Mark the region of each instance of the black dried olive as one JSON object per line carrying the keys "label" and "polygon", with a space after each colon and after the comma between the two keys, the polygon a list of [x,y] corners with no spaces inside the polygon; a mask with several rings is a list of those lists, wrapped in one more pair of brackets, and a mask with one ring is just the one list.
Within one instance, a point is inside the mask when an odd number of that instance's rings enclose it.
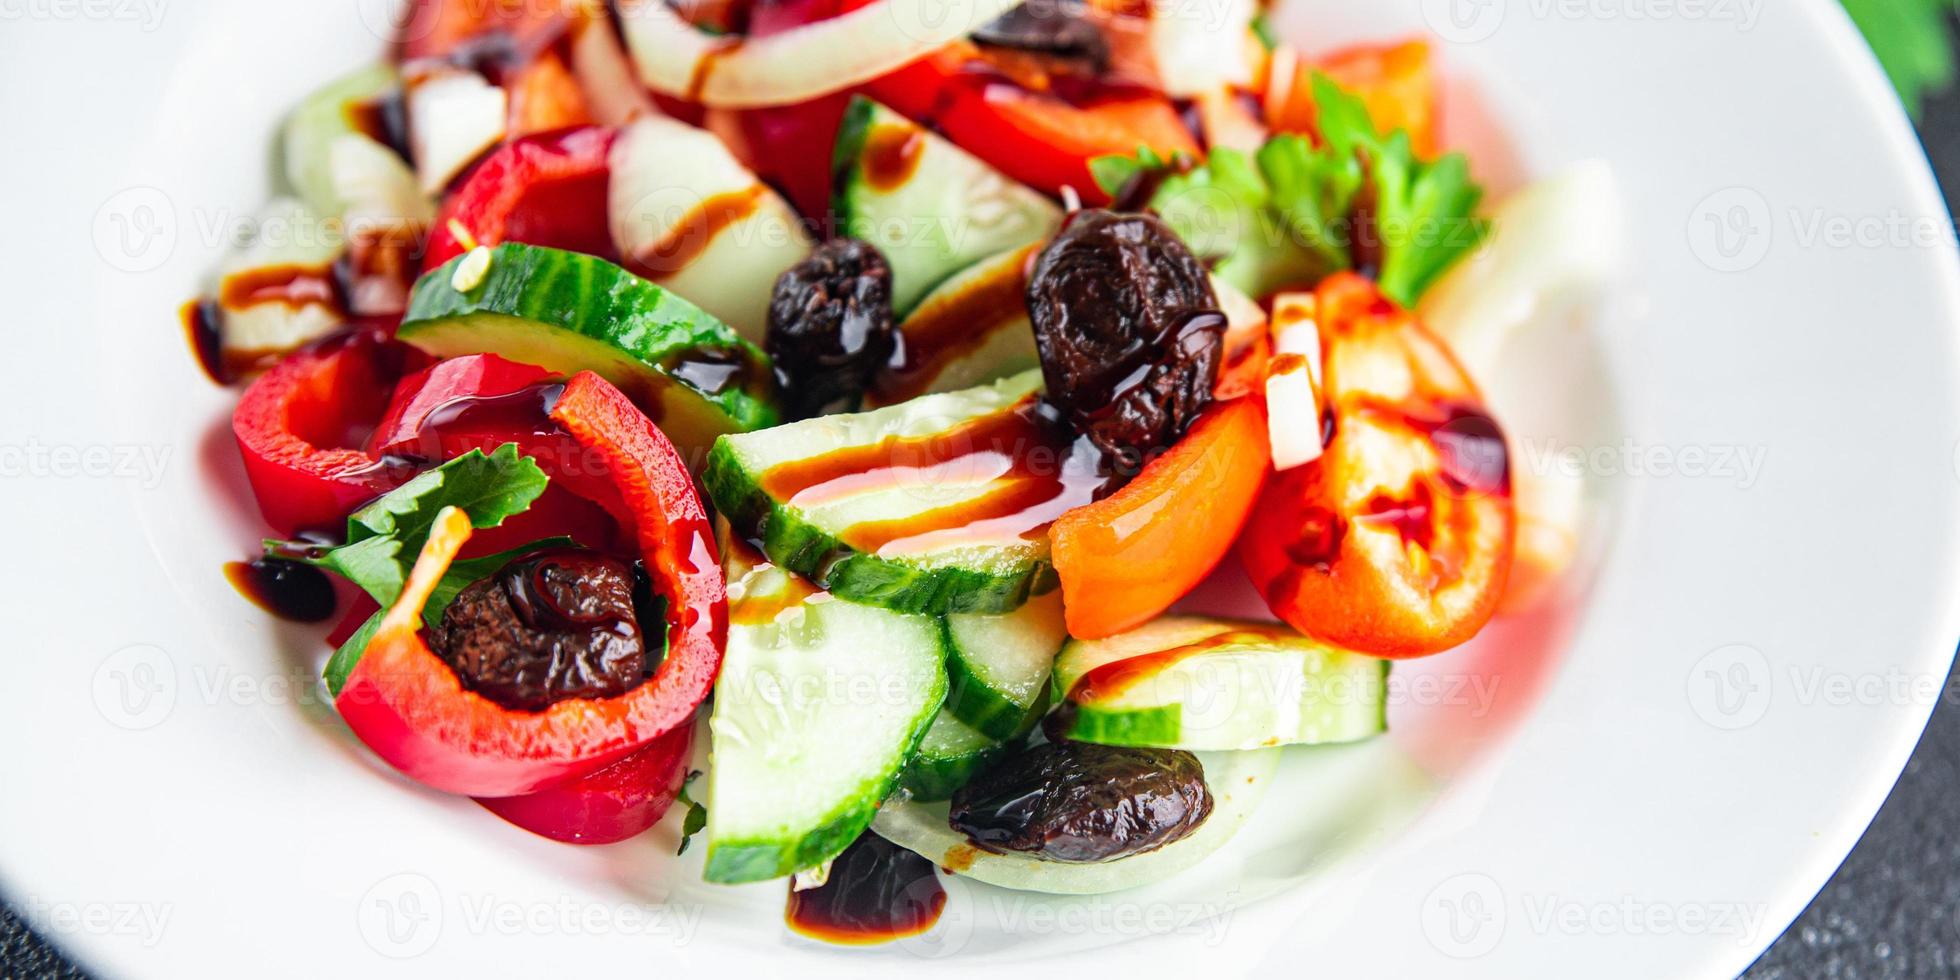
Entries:
{"label": "black dried olive", "polygon": [[972,40],[983,46],[1006,48],[1054,57],[1070,62],[1087,74],[1099,76],[1107,70],[1111,55],[1109,42],[1101,30],[1085,16],[1083,4],[1069,0],[1029,0],[974,32]]}
{"label": "black dried olive", "polygon": [[1069,741],[1039,745],[1002,761],[973,779],[952,797],[948,822],[979,848],[996,853],[1019,852],[1058,862],[1089,863],[1113,860],[1157,849],[1191,834],[1209,815],[1213,805],[1199,761],[1192,753],[1176,750],[1123,748]]}
{"label": "black dried olive", "polygon": [[778,277],[770,303],[766,346],[775,363],[785,415],[791,419],[809,417],[854,406],[874,372],[889,361],[898,342],[891,301],[892,270],[884,257],[872,245],[855,239],[835,239],[822,245]]}
{"label": "black dried olive", "polygon": [[611,698],[638,686],[650,672],[645,643],[635,611],[635,574],[625,562],[590,551],[570,548],[541,551],[517,559],[496,574],[467,586],[450,604],[430,637],[432,648],[451,666],[465,687],[505,707],[523,711],[541,711],[566,698]]}
{"label": "black dried olive", "polygon": [[1171,229],[1153,214],[1078,211],[1038,258],[1028,286],[1027,299],[1049,398],[1096,447],[1118,477],[1132,477],[1146,459],[1175,442],[1211,401],[1220,370],[1225,323],[1206,270]]}

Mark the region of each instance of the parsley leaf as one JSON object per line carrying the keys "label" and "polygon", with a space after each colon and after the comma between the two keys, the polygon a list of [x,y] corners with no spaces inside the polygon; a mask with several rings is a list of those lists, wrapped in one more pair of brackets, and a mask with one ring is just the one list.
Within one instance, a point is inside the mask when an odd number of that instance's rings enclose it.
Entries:
{"label": "parsley leaf", "polygon": [[687,806],[681,830],[681,839],[676,852],[677,856],[686,852],[694,835],[705,829],[707,814],[705,806],[693,800],[687,792],[687,787],[702,775],[702,771],[696,770],[688,774],[675,800]]}
{"label": "parsley leaf", "polygon": [[1090,162],[1098,184],[1113,195],[1138,180],[1158,180],[1149,204],[1219,276],[1253,297],[1309,285],[1332,272],[1359,267],[1373,272],[1385,294],[1408,306],[1453,262],[1481,241],[1487,228],[1473,213],[1482,195],[1460,153],[1427,162],[1417,158],[1405,131],[1385,135],[1376,130],[1362,101],[1321,73],[1312,79],[1319,142],[1290,133],[1274,136],[1251,157],[1226,148],[1214,149],[1202,165],[1140,153],[1134,158],[1104,157]]}
{"label": "parsley leaf", "polygon": [[465,510],[475,528],[496,527],[509,517],[528,509],[549,483],[547,477],[532,459],[519,455],[516,444],[506,444],[487,455],[476,449],[420,475],[349,516],[346,543],[325,551],[303,542],[265,541],[267,553],[328,569],[354,582],[385,608],[395,601],[441,510],[453,506]]}

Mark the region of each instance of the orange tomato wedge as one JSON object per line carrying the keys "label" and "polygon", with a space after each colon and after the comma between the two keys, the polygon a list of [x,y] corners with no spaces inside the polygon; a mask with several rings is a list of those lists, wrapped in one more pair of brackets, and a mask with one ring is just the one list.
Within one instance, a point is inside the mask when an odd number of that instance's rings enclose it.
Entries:
{"label": "orange tomato wedge", "polygon": [[1077,638],[1092,639],[1115,635],[1151,620],[1197,586],[1229,551],[1256,498],[1270,462],[1263,402],[1255,398],[1239,398],[1212,406],[1171,449],[1145,466],[1135,479],[1109,497],[1065,514],[1050,528],[1053,562],[1060,579],[1069,633]]}
{"label": "orange tomato wedge", "polygon": [[1277,616],[1310,637],[1379,657],[1414,657],[1438,652],[1470,639],[1495,612],[1512,564],[1516,521],[1505,440],[1470,379],[1444,344],[1358,274],[1342,273],[1323,282],[1316,293],[1325,361],[1323,384],[1334,432],[1320,459],[1271,478],[1238,546],[1242,564]]}
{"label": "orange tomato wedge", "polygon": [[1285,91],[1272,93],[1274,117],[1270,122],[1276,131],[1313,132],[1316,123],[1311,80],[1316,70],[1362,100],[1377,130],[1385,134],[1406,129],[1417,157],[1431,158],[1437,150],[1436,88],[1427,41],[1414,40],[1391,46],[1356,46],[1328,56],[1317,65],[1301,65],[1291,73],[1274,73],[1271,84],[1288,86]]}

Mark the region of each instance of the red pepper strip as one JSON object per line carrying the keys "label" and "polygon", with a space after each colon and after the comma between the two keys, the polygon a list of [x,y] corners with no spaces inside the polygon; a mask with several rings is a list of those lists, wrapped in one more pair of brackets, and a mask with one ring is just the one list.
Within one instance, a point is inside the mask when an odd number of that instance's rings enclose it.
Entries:
{"label": "red pepper strip", "polygon": [[1147,146],[1166,157],[1179,153],[1199,155],[1199,146],[1167,97],[1139,90],[1114,88],[1076,104],[1048,91],[1037,91],[1011,81],[1012,73],[1001,71],[985,52],[966,42],[958,42],[866,85],[867,93],[902,113],[937,127],[951,140],[1016,180],[1057,195],[1064,186],[1073,187],[1087,204],[1101,204],[1109,201],[1090,175],[1089,161],[1101,155],[1136,155],[1139,146]]}
{"label": "red pepper strip", "polygon": [[727,628],[726,597],[706,514],[677,450],[623,394],[593,373],[574,375],[549,415],[603,464],[635,519],[632,528],[657,593],[669,598],[669,649],[654,676],[624,695],[605,699],[566,699],[541,712],[512,711],[463,688],[456,674],[422,641],[422,612],[430,594],[471,533],[466,515],[452,510],[440,516],[409,580],[340,692],[335,704],[353,731],[382,758],[413,779],[438,790],[480,797],[506,797],[530,794],[604,768],[688,722],[713,685]]}
{"label": "red pepper strip", "polygon": [[413,473],[406,468],[388,466],[358,449],[363,429],[382,409],[407,354],[374,335],[365,333],[294,352],[255,381],[247,390],[233,413],[233,429],[244,460],[246,473],[266,522],[286,536],[305,530],[337,529],[354,509],[403,483]]}
{"label": "red pepper strip", "polygon": [[1212,406],[1171,449],[1145,466],[1135,479],[1107,498],[1063,514],[1050,529],[1052,559],[1061,582],[1069,634],[1077,638],[1094,639],[1118,634],[1153,619],[1195,587],[1233,547],[1271,464],[1263,400],[1241,398]]}
{"label": "red pepper strip", "polygon": [[584,464],[589,454],[545,415],[546,404],[541,397],[526,397],[520,392],[556,378],[543,368],[507,360],[492,354],[475,354],[445,360],[403,379],[371,440],[371,453],[440,463],[477,449],[487,453],[506,443],[517,443],[520,453],[533,458],[552,480],[542,496],[528,509],[495,528],[478,531],[464,557],[500,552],[542,538],[565,535],[589,547],[609,549],[617,537],[617,526],[632,521],[602,466]]}
{"label": "red pepper strip", "polygon": [[615,135],[611,129],[588,127],[519,138],[492,151],[445,201],[432,232],[423,268],[429,272],[468,250],[452,230],[452,222],[462,227],[477,243],[488,246],[510,241],[576,251],[617,260],[607,221],[607,197],[610,180],[608,158]]}
{"label": "red pepper strip", "polygon": [[695,727],[690,724],[676,728],[615,764],[528,796],[478,799],[479,803],[506,821],[537,834],[561,842],[589,845],[616,843],[638,835],[657,823],[676,799],[686,780]]}

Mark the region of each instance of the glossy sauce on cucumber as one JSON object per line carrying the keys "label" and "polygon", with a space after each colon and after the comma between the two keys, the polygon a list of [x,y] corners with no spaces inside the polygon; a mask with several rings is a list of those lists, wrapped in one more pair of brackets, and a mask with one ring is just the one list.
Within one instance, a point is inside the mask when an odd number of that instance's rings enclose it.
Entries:
{"label": "glossy sauce on cucumber", "polygon": [[853,549],[882,556],[912,554],[955,545],[966,539],[1034,538],[1064,512],[1092,502],[1110,479],[1093,448],[1078,440],[1052,408],[1032,397],[1014,408],[945,431],[915,438],[890,437],[874,443],[780,464],[763,473],[760,486],[771,496],[795,506],[815,506],[832,499],[911,481],[927,484],[946,478],[990,477],[995,488],[975,498],[899,518],[860,522],[839,535]]}
{"label": "glossy sauce on cucumber", "polygon": [[924,933],[937,922],[947,899],[931,861],[867,831],[833,860],[825,885],[799,891],[790,886],[785,920],[793,931],[811,938],[842,945],[870,945]]}
{"label": "glossy sauce on cucumber", "polygon": [[895,405],[927,393],[949,363],[986,345],[997,331],[1019,324],[1025,329],[1025,302],[1027,263],[1020,260],[967,284],[950,300],[940,301],[936,290],[901,326],[903,341],[890,363],[873,377],[871,389],[879,404]]}
{"label": "glossy sauce on cucumber", "polygon": [[1138,681],[1154,676],[1181,660],[1225,647],[1240,644],[1255,644],[1272,640],[1288,632],[1277,628],[1271,630],[1242,629],[1225,631],[1193,642],[1168,649],[1114,661],[1092,669],[1077,679],[1068,692],[1067,699],[1078,704],[1113,698]]}

